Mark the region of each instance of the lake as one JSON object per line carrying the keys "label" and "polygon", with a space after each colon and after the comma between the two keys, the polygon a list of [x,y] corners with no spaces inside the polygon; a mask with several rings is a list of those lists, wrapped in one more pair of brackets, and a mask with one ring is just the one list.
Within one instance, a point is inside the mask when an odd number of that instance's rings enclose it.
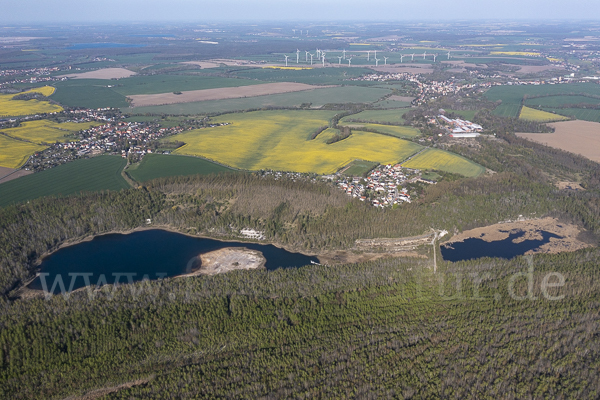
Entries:
{"label": "lake", "polygon": [[525,232],[522,231],[514,233],[510,233],[507,239],[488,242],[478,238],[470,238],[463,241],[445,244],[440,246],[441,253],[444,260],[453,262],[480,258],[485,257],[495,257],[509,259],[525,254],[526,252],[537,248],[549,242],[551,238],[562,238],[561,236],[545,231],[539,231],[542,236],[542,240],[526,240],[516,243],[513,241],[524,236]]}
{"label": "lake", "polygon": [[147,279],[156,279],[175,276],[191,272],[191,269],[198,266],[197,255],[227,247],[244,247],[262,252],[266,260],[265,266],[268,271],[280,268],[293,268],[311,264],[311,261],[318,262],[317,258],[298,253],[293,253],[272,245],[237,242],[227,242],[210,239],[194,237],[158,229],[153,229],[124,234],[109,234],[98,236],[91,240],[62,248],[43,259],[39,268],[43,276],[36,278],[28,287],[32,289],[43,290],[59,293],[61,278],[68,292],[86,286],[85,278],[92,284],[130,283]]}

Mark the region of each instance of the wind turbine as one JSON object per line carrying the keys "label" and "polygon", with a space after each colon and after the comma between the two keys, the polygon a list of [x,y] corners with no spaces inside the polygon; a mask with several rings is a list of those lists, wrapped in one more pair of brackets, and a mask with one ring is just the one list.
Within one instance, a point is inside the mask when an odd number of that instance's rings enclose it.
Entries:
{"label": "wind turbine", "polygon": [[324,68],[325,64],[325,55],[326,54],[322,53],[322,65]]}
{"label": "wind turbine", "polygon": [[322,52],[318,49],[316,49],[316,54],[317,58],[320,58],[320,52]]}
{"label": "wind turbine", "polygon": [[311,60],[311,67],[313,64],[313,57],[314,55],[309,53]]}
{"label": "wind turbine", "polygon": [[426,56],[426,51],[424,51],[423,56],[424,61]]}
{"label": "wind turbine", "polygon": [[307,51],[305,51],[305,56],[306,60],[305,60],[308,64],[308,56],[309,52]]}
{"label": "wind turbine", "polygon": [[412,55],[411,53],[411,61],[414,61],[414,54],[415,56],[414,52]]}
{"label": "wind turbine", "polygon": [[298,48],[296,53],[297,55],[297,65],[299,62],[299,57],[300,51]]}
{"label": "wind turbine", "polygon": [[348,59],[348,64],[350,68],[352,58],[351,57]]}
{"label": "wind turbine", "polygon": [[401,54],[400,56],[401,58],[401,63],[403,63],[403,59],[404,55]]}
{"label": "wind turbine", "polygon": [[383,57],[384,59],[384,65],[387,65],[387,59],[390,57]]}
{"label": "wind turbine", "polygon": [[435,63],[436,62],[437,54],[434,54],[433,57],[433,62]]}
{"label": "wind turbine", "polygon": [[447,54],[448,60],[450,59],[450,52],[449,50]]}
{"label": "wind turbine", "polygon": [[376,67],[378,66],[378,63],[380,60],[376,58],[375,57]]}
{"label": "wind turbine", "polygon": [[367,51],[368,57],[368,61],[370,61],[370,51]]}
{"label": "wind turbine", "polygon": [[285,59],[286,68],[288,65],[288,60],[289,56],[288,55],[284,55]]}
{"label": "wind turbine", "polygon": [[343,58],[345,61],[346,57],[346,51],[344,48],[343,53]]}
{"label": "wind turbine", "polygon": [[338,64],[339,65],[341,65],[341,61],[343,57],[342,56],[338,56],[339,61]]}

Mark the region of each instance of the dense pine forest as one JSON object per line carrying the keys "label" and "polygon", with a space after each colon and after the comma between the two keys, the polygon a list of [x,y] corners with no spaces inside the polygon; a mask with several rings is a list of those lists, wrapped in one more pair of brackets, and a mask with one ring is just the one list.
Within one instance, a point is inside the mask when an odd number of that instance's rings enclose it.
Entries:
{"label": "dense pine forest", "polygon": [[[425,188],[418,201],[382,211],[350,198],[326,182],[279,179],[249,174],[163,178],[129,190],[36,200],[0,209],[0,397],[9,399],[60,398],[89,394],[90,398],[488,398],[595,398],[600,393],[599,286],[600,251],[594,247],[570,253],[521,257],[512,260],[486,259],[455,263],[438,262],[438,272],[433,274],[431,258],[395,258],[350,265],[314,266],[272,271],[235,271],[223,275],[168,279],[39,298],[15,298],[15,290],[35,275],[38,258],[64,243],[107,232],[125,231],[144,226],[168,227],[185,233],[235,239],[242,227],[263,230],[269,242],[308,252],[351,248],[357,238],[417,236],[434,228],[456,232],[519,217],[553,216],[586,229],[581,238],[597,246],[600,233],[600,170],[597,163],[499,132],[497,139],[479,139],[476,147],[456,145],[452,148],[492,170],[480,178],[447,180]],[[585,191],[559,190],[553,182],[568,179],[581,182]]]}

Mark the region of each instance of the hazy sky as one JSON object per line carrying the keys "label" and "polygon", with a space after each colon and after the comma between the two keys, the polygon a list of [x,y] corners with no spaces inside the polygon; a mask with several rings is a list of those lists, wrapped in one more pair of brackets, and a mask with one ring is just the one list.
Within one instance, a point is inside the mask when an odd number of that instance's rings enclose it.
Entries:
{"label": "hazy sky", "polygon": [[0,22],[5,23],[34,21],[55,22],[164,21],[187,21],[191,22],[241,20],[330,21],[341,20],[432,20],[467,19],[600,19],[600,0],[374,0],[258,0],[252,1],[230,0],[90,0],[0,0]]}

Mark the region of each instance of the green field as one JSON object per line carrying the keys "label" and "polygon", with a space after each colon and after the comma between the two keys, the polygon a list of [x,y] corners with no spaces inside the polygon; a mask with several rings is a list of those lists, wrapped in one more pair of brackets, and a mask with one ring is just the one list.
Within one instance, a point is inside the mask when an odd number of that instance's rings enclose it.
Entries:
{"label": "green field", "polygon": [[264,82],[243,79],[181,75],[155,75],[151,76],[136,76],[115,80],[87,79],[72,79],[55,83],[57,90],[50,98],[66,106],[76,106],[93,108],[110,107],[120,108],[130,106],[126,99],[126,95],[147,94],[168,93],[176,91],[185,91],[249,85],[264,83]]}
{"label": "green field", "polygon": [[14,203],[22,202],[45,196],[63,196],[86,191],[118,190],[130,187],[120,174],[126,164],[126,160],[118,156],[100,156],[94,158],[77,160],[37,173],[25,176],[0,184],[0,206],[5,206]]}
{"label": "green field", "polygon": [[335,115],[335,111],[264,111],[223,115],[215,119],[216,122],[230,122],[230,125],[191,131],[174,136],[169,139],[184,141],[186,145],[176,150],[177,154],[199,155],[212,160],[241,169],[252,170],[267,169],[302,172],[331,173],[356,159],[366,160],[383,163],[395,163],[404,159],[419,150],[421,146],[408,141],[375,133],[354,131],[348,138],[329,145],[325,143],[335,134],[331,129],[321,133],[314,140],[310,140],[311,134],[320,127],[328,124],[330,118]]}
{"label": "green field", "polygon": [[51,97],[51,99],[65,106],[92,108],[115,107],[127,107],[129,104],[124,96],[118,93],[112,88],[106,87],[109,85],[114,85],[116,81],[108,81],[92,79],[82,79],[78,80],[73,80],[54,82],[57,90]]}
{"label": "green field", "polygon": [[344,175],[349,176],[362,176],[379,164],[375,162],[366,161],[362,160],[354,160],[350,165],[350,167],[344,171]]}
{"label": "green field", "polygon": [[524,103],[525,105],[542,107],[556,107],[572,105],[585,104],[596,105],[600,104],[600,98],[591,97],[579,95],[556,95],[558,96],[553,96],[529,99],[526,99]]}
{"label": "green field", "polygon": [[403,109],[411,106],[411,102],[406,102],[391,100],[389,100],[385,99],[387,100],[382,100],[377,102],[373,104],[374,107],[384,109]]}
{"label": "green field", "polygon": [[10,137],[38,144],[52,144],[58,141],[77,141],[78,139],[70,137],[73,133],[84,129],[88,129],[94,125],[99,125],[96,123],[82,123],[80,124],[71,122],[69,123],[57,123],[47,120],[37,120],[33,121],[23,122],[19,127],[4,129],[1,132]]}
{"label": "green field", "polygon": [[135,180],[139,182],[145,182],[153,179],[171,176],[180,176],[200,174],[207,174],[231,172],[236,171],[231,169],[200,158],[185,156],[171,155],[147,154],[138,165],[127,169],[127,173]]}
{"label": "green field", "polygon": [[[555,102],[559,99],[566,100],[571,96],[557,96],[560,95],[584,95],[600,96],[600,85],[592,83],[571,83],[573,84],[539,85],[513,85],[495,86],[488,90],[485,95],[489,100],[494,101],[502,100],[502,103],[494,110],[494,114],[501,116],[516,117],[519,115],[521,103],[525,96],[552,96],[542,98],[528,99],[532,104],[536,104],[544,99],[551,99],[553,100],[545,100]],[[555,103],[553,105],[561,105]]]}
{"label": "green field", "polygon": [[548,108],[544,107],[544,110],[569,117],[575,117],[576,119],[594,122],[600,122],[600,110],[596,109],[570,108]]}
{"label": "green field", "polygon": [[435,170],[459,174],[468,177],[475,177],[485,172],[485,168],[467,159],[450,152],[438,149],[426,149],[415,157],[403,164],[403,167],[425,170]]}
{"label": "green field", "polygon": [[368,110],[342,118],[340,122],[344,123],[351,119],[360,120],[373,123],[388,123],[401,124],[405,122],[403,116],[409,109],[403,109],[401,110]]}
{"label": "green field", "polygon": [[[320,68],[297,70],[292,70],[261,68],[246,68],[248,69],[238,70],[232,73],[241,78],[254,79],[263,81],[282,82],[294,82],[319,85],[333,85],[342,84],[361,85],[365,83],[358,81],[348,81],[347,78],[357,77],[369,73],[373,73],[372,70],[364,68]],[[306,67],[306,64],[297,64],[301,67]],[[291,66],[295,66],[296,64],[291,64]]]}
{"label": "green field", "polygon": [[375,132],[389,135],[401,138],[413,138],[422,134],[417,128],[409,126],[404,126],[388,125],[368,123],[357,123],[349,122],[342,124],[349,126],[355,130],[359,130],[364,129],[368,131],[375,131]]}
{"label": "green field", "polygon": [[168,114],[181,115],[191,115],[222,112],[259,109],[269,107],[298,107],[303,104],[311,103],[311,107],[321,107],[326,104],[333,103],[372,103],[391,92],[386,89],[351,86],[326,88],[282,94],[259,96],[247,98],[217,100],[159,106],[138,107],[130,109],[123,109],[124,112]]}

